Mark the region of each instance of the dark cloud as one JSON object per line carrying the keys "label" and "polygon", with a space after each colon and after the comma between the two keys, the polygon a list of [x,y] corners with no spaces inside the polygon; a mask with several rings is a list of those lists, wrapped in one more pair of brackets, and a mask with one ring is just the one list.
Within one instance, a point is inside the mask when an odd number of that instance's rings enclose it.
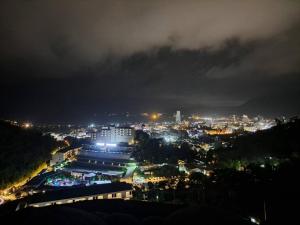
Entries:
{"label": "dark cloud", "polygon": [[290,0],[249,0],[244,1],[236,0],[201,1],[197,0],[176,0],[172,1],[162,0],[147,1],[133,0],[126,1],[118,0],[104,0],[100,1],[90,0],[63,0],[47,0],[43,1],[33,0],[12,0],[4,1],[1,6],[2,24],[5,30],[3,35],[4,50],[1,57],[24,55],[28,57],[45,57],[53,63],[85,62],[93,63],[108,55],[123,56],[167,45],[175,49],[199,49],[207,47],[217,49],[223,46],[224,41],[236,37],[245,42],[258,39],[267,39],[291,27],[299,17],[300,13],[299,2]]}
{"label": "dark cloud", "polygon": [[[152,1],[130,0],[126,1],[118,0],[103,1],[89,0],[46,0],[42,1],[34,0],[9,0],[0,2],[0,70],[1,74],[0,99],[3,103],[5,115],[30,115],[37,118],[68,116],[73,113],[75,119],[85,115],[89,117],[95,113],[113,110],[120,111],[172,110],[181,107],[191,111],[212,112],[237,112],[241,109],[259,114],[259,104],[266,106],[266,99],[275,99],[272,107],[264,108],[266,114],[299,113],[294,99],[299,99],[300,69],[300,2],[291,0],[218,0],[214,1],[204,0],[156,0]],[[277,112],[273,111],[279,101],[286,98],[286,105],[279,104]]]}

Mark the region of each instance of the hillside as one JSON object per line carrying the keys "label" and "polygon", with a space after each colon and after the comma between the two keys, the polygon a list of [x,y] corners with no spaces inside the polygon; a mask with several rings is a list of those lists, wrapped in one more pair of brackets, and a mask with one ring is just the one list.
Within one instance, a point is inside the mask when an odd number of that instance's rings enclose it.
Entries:
{"label": "hillside", "polygon": [[225,149],[219,149],[215,152],[221,163],[225,162],[238,160],[243,161],[247,163],[261,163],[267,160],[288,160],[294,158],[299,158],[300,148],[300,132],[299,134],[300,126],[300,119],[294,119],[286,123],[278,123],[277,125],[270,129],[239,137],[230,141],[232,146]]}
{"label": "hillside", "polygon": [[50,153],[58,144],[52,137],[43,135],[39,132],[34,129],[24,129],[20,127],[12,125],[6,122],[0,121],[0,189],[3,189],[26,176],[36,169],[41,164],[45,161],[50,159]]}

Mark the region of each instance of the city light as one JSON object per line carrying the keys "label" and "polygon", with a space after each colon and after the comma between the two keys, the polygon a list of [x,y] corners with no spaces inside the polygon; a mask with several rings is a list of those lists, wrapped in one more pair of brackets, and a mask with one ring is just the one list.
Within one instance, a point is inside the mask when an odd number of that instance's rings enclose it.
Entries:
{"label": "city light", "polygon": [[162,115],[162,113],[153,113],[149,115],[149,119],[153,121],[155,121],[159,119],[160,119],[160,118]]}
{"label": "city light", "polygon": [[164,140],[167,142],[175,142],[176,140],[176,138],[172,136],[164,136]]}
{"label": "city light", "polygon": [[195,224],[228,224],[271,225],[275,223],[291,224],[298,220],[297,207],[300,186],[298,182],[300,157],[300,0],[215,0],[155,1],[147,0],[123,1],[119,0],[101,1],[20,1],[1,0],[0,13],[6,21],[0,20],[1,77],[0,92],[0,220],[15,224],[45,223],[52,224],[138,224]]}
{"label": "city light", "polygon": [[253,223],[257,224],[261,224],[260,223],[256,218],[252,217],[250,217],[250,221]]}
{"label": "city light", "polygon": [[26,122],[27,123],[23,123],[22,126],[23,128],[27,129],[32,127],[33,126],[32,123]]}
{"label": "city light", "polygon": [[101,147],[105,146],[110,147],[116,147],[117,145],[118,144],[110,143],[98,143],[100,142],[96,143],[97,146],[101,146]]}
{"label": "city light", "polygon": [[107,145],[106,143],[106,146],[111,147],[116,147],[117,145],[116,144],[112,144],[108,143]]}
{"label": "city light", "polygon": [[151,117],[152,120],[157,120],[158,119],[158,115],[156,114],[152,114]]}

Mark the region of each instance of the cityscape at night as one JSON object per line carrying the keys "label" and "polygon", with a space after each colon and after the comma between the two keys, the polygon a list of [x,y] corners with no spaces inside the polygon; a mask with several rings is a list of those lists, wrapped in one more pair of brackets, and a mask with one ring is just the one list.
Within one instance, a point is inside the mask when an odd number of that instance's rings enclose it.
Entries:
{"label": "cityscape at night", "polygon": [[0,216],[1,224],[113,225],[140,224],[146,225],[191,224],[216,225],[222,224],[249,225],[298,224],[300,152],[300,1],[296,0],[97,0],[2,0],[0,4]]}

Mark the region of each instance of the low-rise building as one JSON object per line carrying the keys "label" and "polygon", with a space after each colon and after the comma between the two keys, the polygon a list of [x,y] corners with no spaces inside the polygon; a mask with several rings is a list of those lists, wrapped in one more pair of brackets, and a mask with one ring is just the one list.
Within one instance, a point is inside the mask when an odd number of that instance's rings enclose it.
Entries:
{"label": "low-rise building", "polygon": [[70,146],[60,150],[53,155],[51,160],[50,161],[50,166],[52,166],[58,163],[60,163],[77,155],[82,147],[74,147]]}
{"label": "low-rise building", "polygon": [[43,207],[53,205],[73,203],[81,201],[103,199],[121,199],[128,200],[132,198],[132,192],[133,190],[131,185],[126,183],[112,183],[108,184],[95,185],[84,187],[75,187],[42,193],[35,194],[23,200],[26,202],[27,207]]}

